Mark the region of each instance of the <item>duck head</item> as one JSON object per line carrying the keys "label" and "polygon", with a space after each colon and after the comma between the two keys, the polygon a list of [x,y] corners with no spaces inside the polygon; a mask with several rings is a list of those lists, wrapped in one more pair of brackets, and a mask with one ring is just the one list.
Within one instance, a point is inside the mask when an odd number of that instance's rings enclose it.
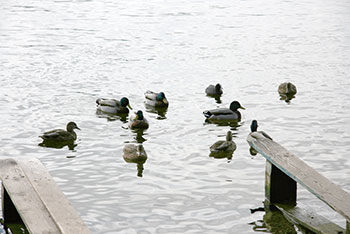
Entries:
{"label": "duck head", "polygon": [[220,83],[216,84],[215,88],[216,92],[220,92],[222,88],[220,84],[218,84]]}
{"label": "duck head", "polygon": [[167,104],[168,103],[164,93],[162,92],[161,92],[157,94],[156,99],[158,101],[160,101],[164,103],[165,104]]}
{"label": "duck head", "polygon": [[120,104],[122,107],[129,107],[127,108],[132,109],[132,107],[130,106],[128,98],[124,97],[122,99],[121,97]]}
{"label": "duck head", "polygon": [[258,125],[257,120],[253,120],[250,127],[251,128],[251,132],[253,132],[257,131]]}
{"label": "duck head", "polygon": [[245,110],[245,108],[241,106],[241,104],[237,101],[233,101],[230,105],[230,110],[234,111],[238,111],[236,110],[239,109],[239,108]]}
{"label": "duck head", "polygon": [[70,132],[71,132],[75,129],[81,130],[80,129],[75,122],[69,122],[66,127],[67,131]]}
{"label": "duck head", "polygon": [[143,120],[144,119],[143,114],[144,113],[140,110],[136,112],[136,116],[135,119],[138,120]]}

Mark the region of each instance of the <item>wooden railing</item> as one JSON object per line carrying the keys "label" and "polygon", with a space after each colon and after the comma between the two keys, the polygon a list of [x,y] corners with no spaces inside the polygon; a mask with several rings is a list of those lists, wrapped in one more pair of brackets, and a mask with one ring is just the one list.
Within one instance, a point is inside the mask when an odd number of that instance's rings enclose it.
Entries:
{"label": "wooden railing", "polygon": [[4,159],[0,160],[0,178],[2,182],[2,207],[4,223],[23,223],[27,229],[31,234],[90,234],[90,232],[78,214],[58,187],[46,169],[39,160],[35,159]]}
{"label": "wooden railing", "polygon": [[[316,233],[333,233],[338,234],[343,233],[350,234],[350,194],[343,190],[328,179],[309,166],[303,161],[272,140],[266,137],[260,132],[254,132],[249,134],[247,140],[250,146],[264,157],[266,158],[266,170],[265,197],[269,204],[281,210],[285,216],[292,220]],[[344,217],[346,221],[346,227],[345,229],[335,224],[320,216],[310,212],[309,209],[303,210],[296,206],[297,202],[297,183],[303,186],[335,211]]]}

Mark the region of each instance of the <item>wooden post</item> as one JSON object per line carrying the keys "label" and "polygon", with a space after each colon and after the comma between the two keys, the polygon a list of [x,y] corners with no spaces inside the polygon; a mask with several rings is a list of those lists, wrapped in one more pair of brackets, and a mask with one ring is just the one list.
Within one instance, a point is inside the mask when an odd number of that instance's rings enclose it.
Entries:
{"label": "wooden post", "polygon": [[266,171],[265,192],[265,196],[267,200],[271,203],[287,204],[294,206],[296,205],[297,193],[297,183],[287,175],[272,164],[267,160],[266,163]]}
{"label": "wooden post", "polygon": [[4,223],[23,223],[23,222],[14,205],[11,199],[3,185],[2,186],[2,190],[1,194],[2,200],[2,207]]}
{"label": "wooden post", "polygon": [[[265,193],[266,199],[265,208],[271,209],[278,208],[287,216],[298,223],[317,233],[343,233],[350,234],[350,194],[343,190],[328,179],[309,166],[303,161],[297,157],[280,145],[269,138],[262,132],[253,132],[248,135],[247,140],[251,147],[267,159],[266,168],[266,182]],[[346,230],[343,228],[318,215],[316,216],[315,212],[310,212],[308,208],[305,212],[296,206],[296,183],[299,183],[338,213],[346,219]]]}

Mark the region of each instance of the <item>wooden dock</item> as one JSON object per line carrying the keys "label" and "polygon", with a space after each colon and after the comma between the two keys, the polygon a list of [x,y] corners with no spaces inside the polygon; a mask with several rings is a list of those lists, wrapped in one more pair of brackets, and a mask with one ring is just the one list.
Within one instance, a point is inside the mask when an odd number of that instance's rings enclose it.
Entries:
{"label": "wooden dock", "polygon": [[[342,189],[325,177],[309,166],[303,161],[274,141],[269,139],[259,132],[254,132],[249,134],[247,140],[250,146],[266,158],[266,172],[265,195],[267,202],[282,211],[285,216],[290,220],[302,225],[316,233],[332,233],[339,234],[343,233],[350,234],[350,194]],[[297,200],[297,183],[303,186],[309,191],[325,203],[335,211],[344,217],[346,221],[346,229],[343,228],[316,214],[316,213],[301,209],[296,206]]]}
{"label": "wooden dock", "polygon": [[2,182],[2,206],[4,222],[6,223],[23,222],[30,234],[89,234],[91,233],[75,209],[71,205],[67,199],[58,187],[49,173],[39,160],[34,158],[28,159],[14,159],[10,158],[0,160],[0,178]]}

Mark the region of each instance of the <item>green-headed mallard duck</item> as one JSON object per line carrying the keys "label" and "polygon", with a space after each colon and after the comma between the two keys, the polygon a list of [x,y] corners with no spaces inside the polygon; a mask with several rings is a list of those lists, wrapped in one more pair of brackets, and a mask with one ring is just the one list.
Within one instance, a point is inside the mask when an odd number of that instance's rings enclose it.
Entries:
{"label": "green-headed mallard duck", "polygon": [[129,102],[128,98],[124,97],[119,101],[115,99],[108,99],[100,98],[96,100],[97,105],[97,109],[103,112],[113,114],[125,114],[129,113],[129,109],[128,108],[132,109],[129,103]]}
{"label": "green-headed mallard duck", "polygon": [[212,96],[218,96],[223,94],[222,86],[219,83],[214,86],[215,85],[209,85],[206,89],[205,91],[207,95]]}
{"label": "green-headed mallard duck", "polygon": [[253,120],[250,127],[251,129],[251,133],[255,132],[259,132],[260,133],[265,137],[271,140],[272,140],[272,139],[268,134],[263,131],[257,131],[258,125],[257,120]]}
{"label": "green-headed mallard duck", "polygon": [[163,108],[168,107],[169,103],[166,97],[165,96],[164,92],[161,92],[157,93],[149,90],[144,93],[146,99],[145,104],[154,107],[158,108]]}
{"label": "green-headed mallard duck", "polygon": [[238,101],[234,101],[230,104],[230,108],[221,108],[204,111],[203,113],[207,120],[227,120],[225,121],[232,120],[239,120],[241,119],[241,115],[238,109],[245,109],[245,108],[241,106],[241,105]]}
{"label": "green-headed mallard duck", "polygon": [[285,83],[280,84],[278,88],[278,91],[280,95],[295,95],[297,92],[296,86],[293,84],[289,82],[285,82]]}
{"label": "green-headed mallard duck", "polygon": [[224,152],[228,153],[232,153],[236,150],[236,146],[235,142],[232,141],[232,132],[230,131],[228,131],[226,136],[226,140],[220,140],[215,143],[210,147],[210,151],[213,153]]}
{"label": "green-headed mallard duck", "polygon": [[80,130],[80,129],[76,124],[75,122],[69,122],[66,127],[66,131],[62,129],[57,129],[53,130],[43,133],[44,134],[38,137],[40,137],[46,142],[52,143],[56,143],[71,142],[77,139],[77,136],[75,132],[74,133],[74,129],[76,129]]}
{"label": "green-headed mallard duck", "polygon": [[132,129],[147,129],[149,126],[149,124],[147,120],[143,115],[143,112],[140,110],[139,110],[134,114],[136,115],[130,116],[129,127]]}

